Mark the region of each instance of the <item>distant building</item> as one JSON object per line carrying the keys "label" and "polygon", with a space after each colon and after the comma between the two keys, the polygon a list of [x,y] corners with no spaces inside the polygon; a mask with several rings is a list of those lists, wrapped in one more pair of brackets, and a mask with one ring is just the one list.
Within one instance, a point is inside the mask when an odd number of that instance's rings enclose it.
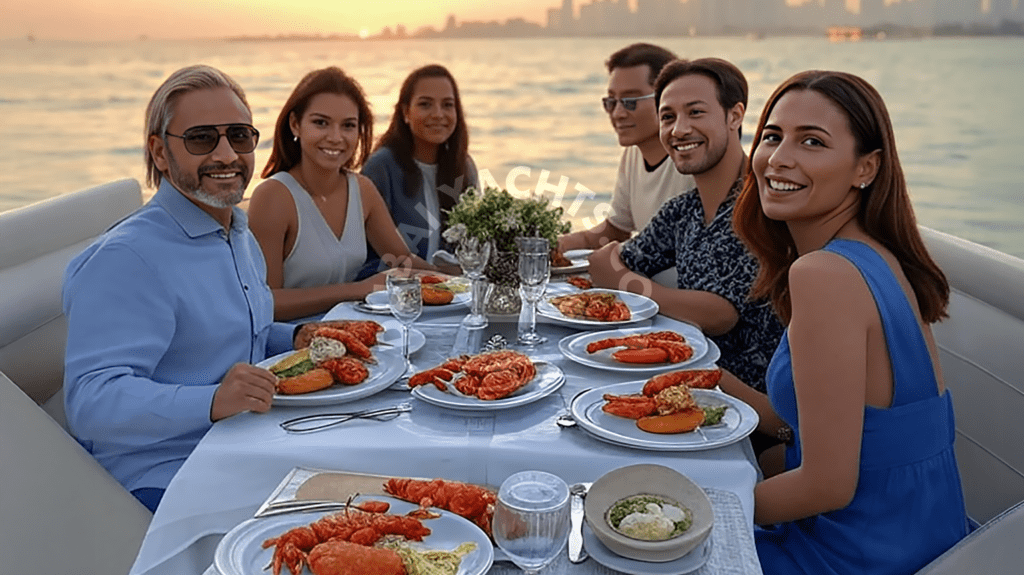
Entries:
{"label": "distant building", "polygon": [[972,24],[981,21],[981,0],[935,0],[935,23],[938,25],[961,24]]}
{"label": "distant building", "polygon": [[548,30],[553,32],[566,34],[572,32],[575,28],[575,20],[573,4],[573,0],[563,0],[562,5],[557,8],[552,8],[547,11],[548,19]]}
{"label": "distant building", "polygon": [[581,5],[579,18],[577,22],[578,30],[584,34],[605,35],[631,34],[637,31],[635,18],[626,0],[595,0],[589,4]]}
{"label": "distant building", "polygon": [[875,26],[890,20],[887,16],[887,10],[885,4],[885,0],[860,0],[860,16],[859,20],[862,25],[867,26]]}

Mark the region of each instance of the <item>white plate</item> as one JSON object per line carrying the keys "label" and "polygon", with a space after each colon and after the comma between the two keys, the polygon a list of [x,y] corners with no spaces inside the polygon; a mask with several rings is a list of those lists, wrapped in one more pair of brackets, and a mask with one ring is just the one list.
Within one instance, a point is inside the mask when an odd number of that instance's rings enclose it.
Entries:
{"label": "white plate", "polygon": [[[697,326],[679,322],[674,327],[663,329],[652,327],[619,329],[570,335],[559,341],[559,348],[564,356],[580,364],[600,369],[638,374],[650,374],[685,368],[694,365],[704,365],[706,356],[709,350],[708,340]],[[608,338],[650,333],[657,331],[673,331],[682,335],[693,350],[693,355],[687,360],[675,363],[662,362],[654,364],[630,364],[617,361],[611,356],[614,352],[625,349],[621,347],[605,349],[594,353],[587,353],[587,344]]]}
{"label": "white plate", "polygon": [[[215,552],[214,565],[220,575],[249,575],[265,573],[263,569],[271,560],[274,548],[263,549],[261,545],[264,540],[277,536],[293,528],[309,524],[326,515],[337,511],[322,513],[296,513],[248,520],[238,525],[222,538]],[[493,562],[493,547],[487,535],[479,528],[468,520],[447,511],[435,509],[442,517],[423,521],[424,525],[431,529],[431,534],[421,542],[410,542],[415,546],[425,549],[453,550],[464,542],[475,542],[478,548],[462,558],[458,575],[481,575],[489,570]],[[419,506],[386,496],[364,496],[355,500],[387,500],[391,505],[390,514],[404,514]]]}
{"label": "white plate", "polygon": [[584,548],[592,559],[608,568],[631,575],[661,575],[669,573],[683,575],[695,571],[704,565],[710,558],[712,549],[712,537],[708,537],[697,548],[680,558],[669,562],[648,562],[631,559],[616,554],[605,546],[596,536],[585,522],[583,528],[583,534]]}
{"label": "white plate", "polygon": [[[454,310],[468,306],[470,304],[472,296],[470,292],[455,293],[452,303],[441,305],[423,305],[423,313],[436,310],[439,311],[445,311]],[[373,292],[366,296],[365,301],[372,306],[382,306],[387,307],[389,304],[388,292],[382,290]]]}
{"label": "white plate", "polygon": [[553,267],[549,271],[553,274],[568,274],[584,272],[589,268],[589,263],[588,259],[593,250],[589,249],[578,249],[566,251],[563,255],[572,263],[569,266]]}
{"label": "white plate", "polygon": [[[659,307],[655,301],[645,296],[628,292],[606,289],[580,290],[570,284],[559,284],[555,283],[548,286],[544,296],[537,306],[537,313],[560,324],[579,329],[587,329],[604,328],[624,326],[649,319],[658,313]],[[631,314],[631,319],[623,321],[602,321],[571,318],[564,315],[550,302],[551,298],[572,293],[578,293],[582,291],[606,292],[615,294],[629,307]]]}
{"label": "white plate", "polygon": [[562,386],[566,378],[560,368],[547,362],[535,362],[537,373],[533,380],[509,396],[496,400],[484,400],[458,392],[453,385],[447,385],[448,391],[444,392],[429,384],[417,386],[412,391],[412,395],[424,401],[441,407],[469,411],[489,411],[506,409],[534,402],[554,392]]}
{"label": "white plate", "polygon": [[[400,327],[396,329],[387,329],[379,335],[378,341],[382,343],[386,343],[393,347],[397,348],[401,353],[402,339],[402,332]],[[421,349],[426,344],[426,337],[422,332],[414,328],[409,328],[409,353],[412,354]]]}
{"label": "white plate", "polygon": [[[365,364],[370,374],[366,380],[356,385],[337,384],[322,390],[304,394],[292,395],[274,394],[273,405],[290,406],[317,406],[341,404],[370,396],[386,388],[397,380],[404,371],[405,363],[403,359],[399,333],[399,344],[391,347],[376,346],[372,348],[377,364]],[[286,352],[267,359],[256,365],[259,367],[267,368],[294,352]],[[412,332],[409,339],[412,340]]]}
{"label": "white plate", "polygon": [[603,394],[626,395],[640,392],[646,381],[634,381],[589,389],[574,397],[570,406],[570,411],[577,424],[598,439],[617,445],[653,451],[700,451],[726,446],[747,437],[757,426],[758,416],[754,409],[742,401],[717,390],[691,389],[695,401],[700,405],[728,406],[720,425],[705,427],[693,432],[674,434],[657,434],[646,432],[638,428],[635,420],[611,415],[601,409],[605,403]]}

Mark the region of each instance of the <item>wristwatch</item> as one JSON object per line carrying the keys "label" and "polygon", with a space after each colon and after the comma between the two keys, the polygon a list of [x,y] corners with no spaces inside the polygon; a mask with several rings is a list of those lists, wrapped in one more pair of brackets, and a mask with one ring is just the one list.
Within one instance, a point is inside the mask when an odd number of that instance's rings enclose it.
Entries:
{"label": "wristwatch", "polygon": [[780,441],[785,444],[792,444],[794,437],[792,428],[788,424],[782,423],[777,429],[775,433],[776,438]]}

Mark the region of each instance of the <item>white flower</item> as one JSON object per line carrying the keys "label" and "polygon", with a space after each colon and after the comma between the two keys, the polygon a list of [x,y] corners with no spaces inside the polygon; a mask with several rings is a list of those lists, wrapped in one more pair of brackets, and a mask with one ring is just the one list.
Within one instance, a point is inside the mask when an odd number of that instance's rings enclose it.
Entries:
{"label": "white flower", "polygon": [[503,228],[507,230],[512,230],[517,229],[519,224],[518,219],[515,214],[511,213],[506,213],[502,218],[500,222]]}
{"label": "white flower", "polygon": [[445,230],[442,235],[445,240],[451,243],[458,243],[462,241],[462,239],[466,237],[467,231],[466,225],[462,223],[459,223]]}

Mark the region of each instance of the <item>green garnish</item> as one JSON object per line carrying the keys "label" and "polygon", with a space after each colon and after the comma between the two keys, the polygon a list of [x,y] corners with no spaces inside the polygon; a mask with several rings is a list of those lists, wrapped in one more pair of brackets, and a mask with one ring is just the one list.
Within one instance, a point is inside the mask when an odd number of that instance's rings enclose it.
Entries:
{"label": "green garnish", "polygon": [[720,406],[718,407],[702,407],[705,418],[703,425],[714,425],[720,423],[728,406]]}
{"label": "green garnish", "polygon": [[679,535],[692,526],[692,515],[690,510],[672,499],[645,494],[641,494],[623,499],[615,503],[609,511],[607,517],[609,524],[619,532],[631,537],[636,537],[629,533],[620,530],[620,525],[624,518],[634,513],[648,513],[646,506],[651,502],[662,508],[667,505],[675,507],[683,512],[684,518],[679,521],[672,521],[674,526],[667,538],[671,538]]}
{"label": "green garnish", "polygon": [[282,378],[292,377],[300,375],[315,368],[314,363],[309,359],[305,359],[297,364],[281,371],[275,373],[278,377]]}
{"label": "green garnish", "polygon": [[406,572],[410,575],[454,575],[458,573],[462,558],[478,548],[476,543],[470,542],[461,543],[454,551],[434,550],[420,550],[413,547],[403,540],[386,540],[376,543],[376,547],[394,550],[402,559]]}

